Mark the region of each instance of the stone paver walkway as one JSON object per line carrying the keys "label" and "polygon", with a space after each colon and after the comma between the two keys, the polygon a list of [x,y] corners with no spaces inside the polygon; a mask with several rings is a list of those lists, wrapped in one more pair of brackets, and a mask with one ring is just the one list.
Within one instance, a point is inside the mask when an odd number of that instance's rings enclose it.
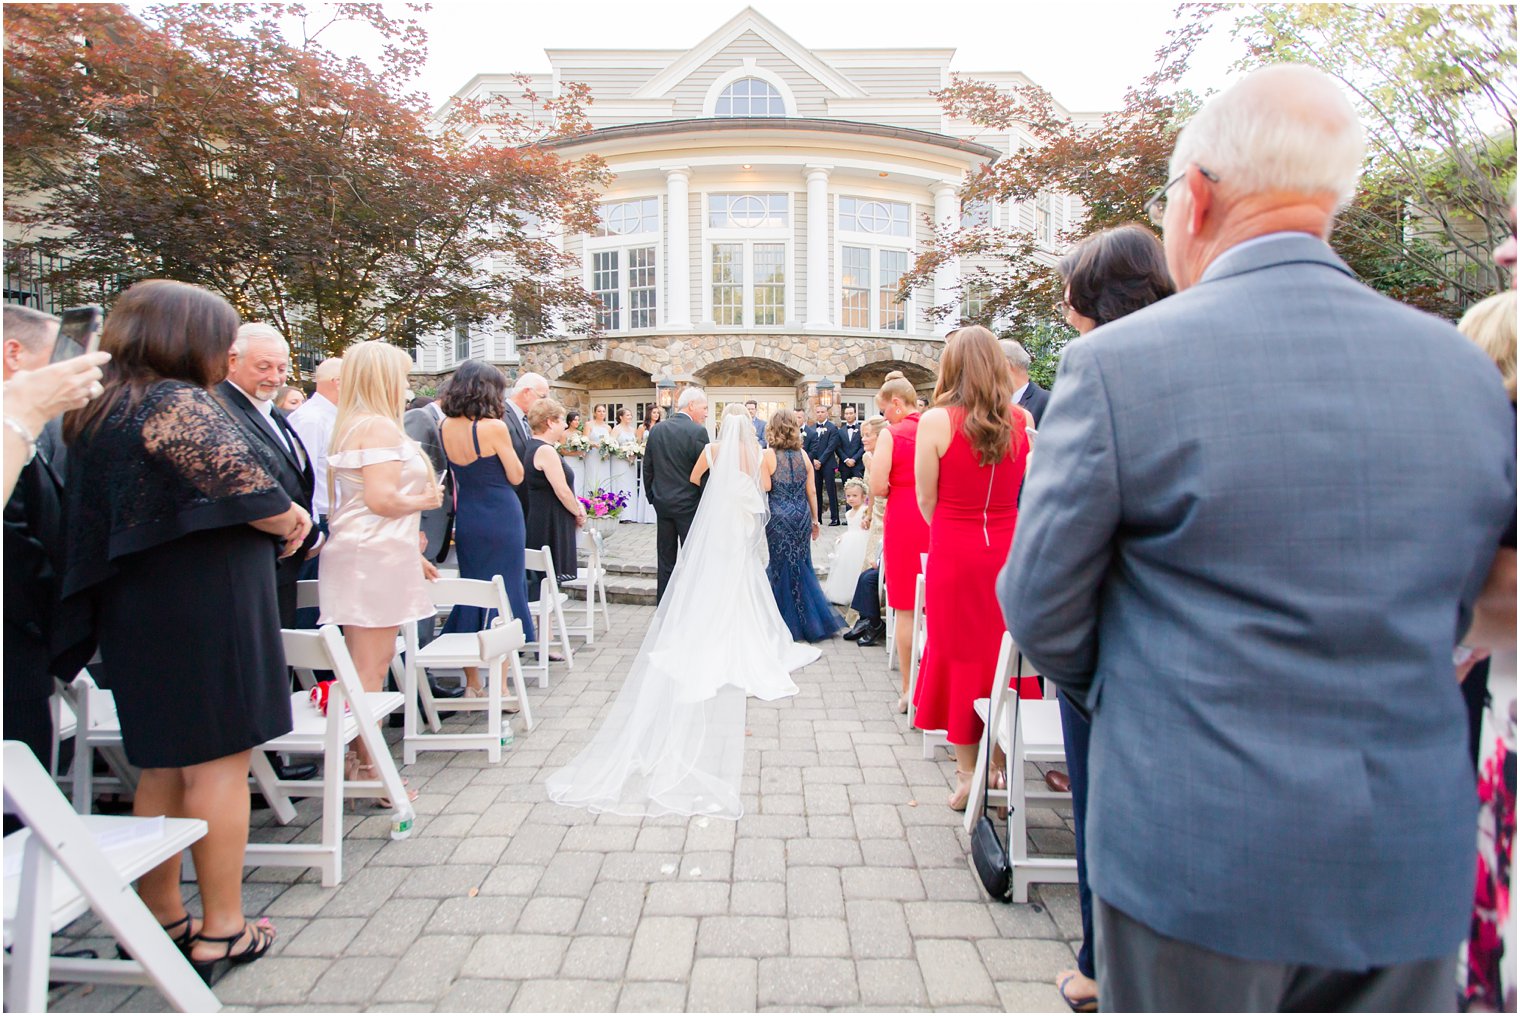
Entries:
{"label": "stone paver walkway", "polygon": [[[1075,960],[1069,939],[1080,931],[1074,886],[1037,886],[1023,906],[987,902],[968,864],[968,836],[944,803],[954,778],[948,755],[924,761],[918,737],[894,711],[896,678],[885,669],[885,652],[832,639],[820,661],[795,675],[800,694],[776,703],[749,700],[743,818],[738,823],[708,818],[630,819],[563,808],[546,801],[542,780],[587,741],[614,695],[654,608],[613,604],[611,633],[576,651],[574,671],[557,666],[533,705],[539,724],[492,767],[481,753],[427,753],[404,771],[419,792],[417,828],[407,841],[390,841],[388,819],[369,808],[346,817],[345,883],[325,890],[313,872],[266,868],[250,870],[244,896],[250,915],[268,915],[280,931],[272,956],[223,978],[216,992],[230,1011],[736,1011],[847,1008],[1051,1011],[1065,1008],[1050,981]],[[53,992],[54,1010],[160,1010],[163,1002],[152,989],[74,986]],[[274,826],[268,812],[255,812],[255,841],[316,840],[317,801],[307,800],[294,826]],[[1032,811],[1031,838],[1041,849],[1071,851],[1071,833],[1058,815]],[[616,554],[653,559],[653,527],[621,527]],[[68,928],[68,947],[112,948],[91,920]]]}

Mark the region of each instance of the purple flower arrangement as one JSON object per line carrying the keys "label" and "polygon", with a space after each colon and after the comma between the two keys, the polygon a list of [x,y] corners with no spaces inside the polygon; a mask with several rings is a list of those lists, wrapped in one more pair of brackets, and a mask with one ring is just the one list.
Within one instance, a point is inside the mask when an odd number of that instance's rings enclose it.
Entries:
{"label": "purple flower arrangement", "polygon": [[589,518],[617,518],[628,505],[628,496],[623,492],[598,488],[588,496],[583,496],[578,499],[585,509]]}

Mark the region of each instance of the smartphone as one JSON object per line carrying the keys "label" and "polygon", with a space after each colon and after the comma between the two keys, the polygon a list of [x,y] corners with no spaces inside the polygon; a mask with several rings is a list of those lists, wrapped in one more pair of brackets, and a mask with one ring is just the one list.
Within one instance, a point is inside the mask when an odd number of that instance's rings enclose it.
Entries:
{"label": "smartphone", "polygon": [[63,311],[58,335],[51,359],[54,363],[94,351],[98,348],[103,320],[103,309],[95,304],[67,309]]}

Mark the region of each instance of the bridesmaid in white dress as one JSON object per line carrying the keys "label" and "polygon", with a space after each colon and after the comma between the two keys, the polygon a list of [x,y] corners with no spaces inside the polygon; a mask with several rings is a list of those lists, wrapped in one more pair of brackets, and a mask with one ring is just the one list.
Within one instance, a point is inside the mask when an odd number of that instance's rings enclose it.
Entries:
{"label": "bridesmaid in white dress", "polygon": [[[586,469],[582,463],[584,452],[566,450],[560,454],[571,465],[574,476],[574,492],[578,498],[586,493],[585,482]],[[579,410],[570,409],[566,414],[566,431],[563,441],[568,444],[572,438],[581,436],[581,414]]]}
{"label": "bridesmaid in white dress", "polygon": [[[611,459],[609,463],[609,479],[607,485],[611,490],[623,493],[629,501],[622,517],[624,521],[631,520],[635,513],[636,472],[638,465],[638,460],[619,456]],[[616,425],[611,429],[611,437],[619,446],[632,449],[637,443],[637,436],[630,409],[619,409]]]}
{"label": "bridesmaid in white dress", "polygon": [[[645,495],[642,474],[645,462],[641,457],[635,465],[638,482],[632,517],[633,521],[638,523],[653,524],[657,523],[657,513]],[[649,408],[644,421],[640,426],[637,436],[641,443],[647,442],[649,431],[663,419],[663,410],[655,404]]]}
{"label": "bridesmaid in white dress", "polygon": [[586,424],[584,432],[591,447],[586,453],[584,459],[585,474],[584,491],[588,495],[600,488],[606,487],[608,482],[608,464],[600,449],[600,445],[612,432],[607,423],[607,411],[605,405],[599,404],[593,407],[593,419]]}

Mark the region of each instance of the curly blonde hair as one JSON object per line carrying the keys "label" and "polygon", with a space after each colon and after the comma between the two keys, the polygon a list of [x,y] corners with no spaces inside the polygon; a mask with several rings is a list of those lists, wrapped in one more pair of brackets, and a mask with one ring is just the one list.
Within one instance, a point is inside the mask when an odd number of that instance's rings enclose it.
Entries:
{"label": "curly blonde hair", "polygon": [[766,428],[766,439],[768,447],[775,450],[801,450],[802,446],[801,432],[796,422],[793,410],[782,409],[774,412]]}

